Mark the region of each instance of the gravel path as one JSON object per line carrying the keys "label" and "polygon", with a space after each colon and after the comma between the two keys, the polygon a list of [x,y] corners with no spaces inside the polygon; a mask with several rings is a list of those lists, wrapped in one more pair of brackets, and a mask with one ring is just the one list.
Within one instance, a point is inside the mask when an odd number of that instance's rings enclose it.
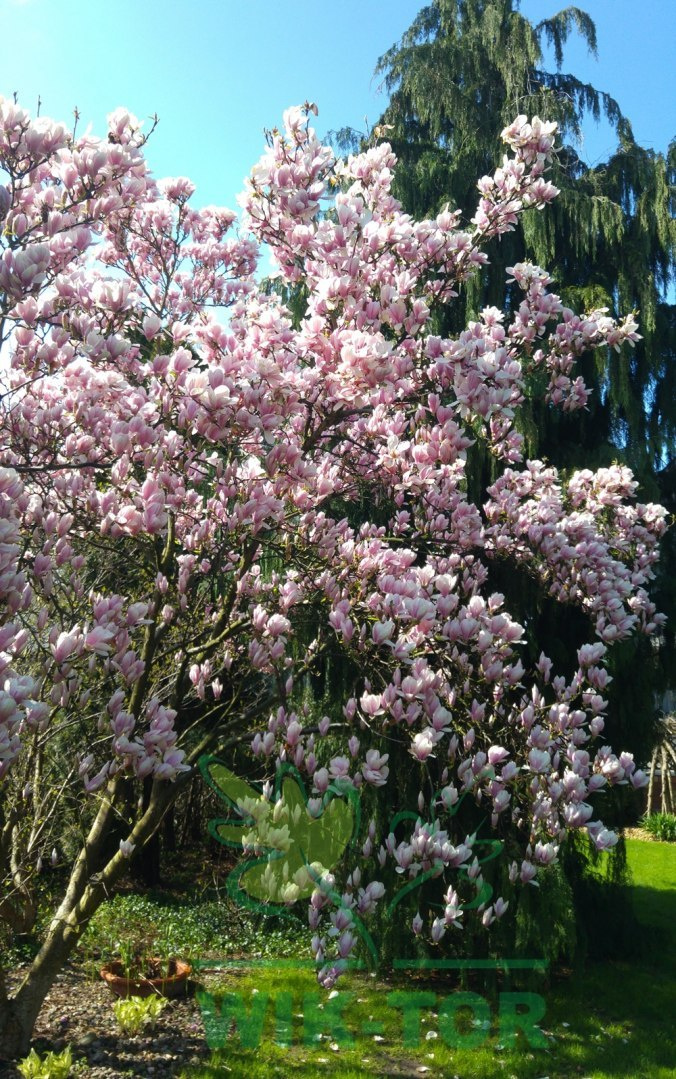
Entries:
{"label": "gravel path", "polygon": [[[169,1079],[187,1064],[205,1062],[211,1055],[206,1043],[198,1002],[191,996],[170,1002],[152,1029],[134,1036],[122,1033],[115,1019],[112,1007],[115,998],[104,984],[95,983],[76,970],[68,970],[60,975],[46,999],[36,1025],[33,1045],[38,1053],[66,1048],[67,1043],[71,1045],[74,1060],[84,1064],[79,1075],[93,1079],[110,1079],[121,1076],[138,1076]],[[18,1068],[0,1064],[0,1079],[21,1079]]]}

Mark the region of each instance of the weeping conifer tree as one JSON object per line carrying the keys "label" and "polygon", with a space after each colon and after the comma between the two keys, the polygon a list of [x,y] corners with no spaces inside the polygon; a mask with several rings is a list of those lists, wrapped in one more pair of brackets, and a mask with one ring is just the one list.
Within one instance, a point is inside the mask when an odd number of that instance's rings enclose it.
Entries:
{"label": "weeping conifer tree", "polygon": [[[432,216],[448,203],[468,224],[477,204],[476,178],[492,171],[503,155],[500,132],[519,112],[558,121],[561,146],[551,177],[561,193],[545,213],[526,212],[517,228],[486,248],[491,262],[447,308],[436,311],[434,331],[449,336],[459,333],[488,303],[508,311],[521,297],[506,284],[506,267],[527,259],[547,267],[563,300],[578,311],[605,306],[615,315],[638,310],[643,340],[635,350],[619,355],[602,352],[584,359],[579,369],[592,392],[588,412],[567,414],[538,403],[524,406],[521,420],[527,457],[551,460],[565,474],[577,468],[597,468],[619,461],[630,464],[641,483],[641,495],[676,507],[673,453],[676,436],[676,309],[666,300],[674,274],[675,227],[673,219],[676,142],[666,157],[637,145],[629,122],[614,99],[562,71],[566,40],[577,31],[595,54],[596,30],[588,14],[572,7],[534,26],[520,14],[518,0],[434,0],[377,64],[391,101],[378,123],[399,158],[394,193],[414,217]],[[624,851],[616,847],[607,891],[601,896],[587,872],[587,856],[579,846],[566,851],[540,891],[525,889],[503,924],[502,954],[571,956],[586,938],[601,953],[641,947],[635,924],[619,915],[626,898]],[[631,641],[616,648],[607,737],[632,749],[640,760],[650,760],[655,713],[654,694],[670,668],[676,612],[676,549],[668,546],[656,598],[660,608],[672,614],[671,627],[659,653],[649,644]],[[551,656],[559,673],[572,674],[577,646],[590,636],[583,614],[547,598],[528,574],[494,568],[494,585],[526,627],[526,663],[535,663],[542,648]],[[406,756],[393,751],[389,767],[400,779],[362,809],[383,829],[395,817],[403,787],[409,804],[421,779]],[[341,719],[335,703],[357,690],[351,674],[338,662],[328,663],[307,689],[309,711]],[[417,951],[404,927],[415,911],[415,895],[392,916],[380,911],[374,929],[385,960]],[[606,163],[591,168],[577,154],[584,119],[607,119],[617,136],[617,150]],[[478,440],[468,459],[468,486],[478,505],[500,466]],[[299,322],[306,312],[303,291],[272,282]],[[346,128],[333,136],[340,150],[355,149],[362,139]],[[358,522],[367,510],[356,502],[329,508]],[[480,811],[471,807],[456,827],[471,831],[481,826]],[[456,952],[476,958],[478,942],[457,936]],[[552,45],[556,71],[544,70],[544,47]],[[613,820],[613,807],[604,807],[604,819]],[[618,917],[607,919],[609,901]],[[621,804],[614,822],[622,824]]]}

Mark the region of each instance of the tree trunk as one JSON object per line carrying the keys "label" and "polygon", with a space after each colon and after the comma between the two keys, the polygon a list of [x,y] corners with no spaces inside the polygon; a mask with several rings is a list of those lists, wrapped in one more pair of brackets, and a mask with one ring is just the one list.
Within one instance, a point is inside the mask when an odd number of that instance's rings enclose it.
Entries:
{"label": "tree trunk", "polygon": [[156,832],[152,837],[136,855],[132,861],[131,876],[134,883],[149,888],[158,888],[161,884],[160,836]]}
{"label": "tree trunk", "polygon": [[192,777],[189,790],[185,812],[183,817],[178,846],[182,850],[188,842],[192,848],[206,837],[202,819],[202,794],[204,787],[198,774]]}
{"label": "tree trunk", "polygon": [[0,1061],[14,1059],[28,1054],[35,1024],[45,998],[53,984],[67,956],[60,957],[55,950],[40,965],[34,963],[23,982],[12,997],[0,998]]}
{"label": "tree trunk", "polygon": [[165,815],[163,826],[163,847],[166,852],[175,853],[177,848],[177,842],[175,816],[175,806],[171,805]]}
{"label": "tree trunk", "polygon": [[653,811],[653,795],[658,756],[658,747],[654,750],[650,766],[648,791],[647,800],[647,814],[650,815]]}
{"label": "tree trunk", "polygon": [[34,1022],[31,1023],[24,1021],[14,1001],[8,1000],[0,1004],[0,1064],[28,1055]]}

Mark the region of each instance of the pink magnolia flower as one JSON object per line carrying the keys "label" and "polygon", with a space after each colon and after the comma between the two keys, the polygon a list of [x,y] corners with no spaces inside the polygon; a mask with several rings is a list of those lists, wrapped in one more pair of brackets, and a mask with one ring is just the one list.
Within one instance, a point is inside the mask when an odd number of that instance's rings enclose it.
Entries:
{"label": "pink magnolia flower", "polygon": [[362,774],[367,783],[376,787],[380,787],[386,784],[389,773],[387,762],[389,758],[389,754],[380,755],[376,749],[367,750],[365,762],[361,768]]}
{"label": "pink magnolia flower", "polygon": [[419,761],[424,761],[432,754],[436,744],[435,732],[431,728],[422,732],[417,733],[413,738],[410,753]]}
{"label": "pink magnolia flower", "polygon": [[61,632],[57,637],[55,642],[52,646],[52,652],[56,663],[61,664],[70,658],[73,654],[77,654],[81,648],[83,643],[83,638],[78,626],[76,626],[69,632]]}
{"label": "pink magnolia flower", "polygon": [[341,778],[349,776],[350,762],[346,757],[334,757],[329,764],[329,770],[331,775],[335,778]]}

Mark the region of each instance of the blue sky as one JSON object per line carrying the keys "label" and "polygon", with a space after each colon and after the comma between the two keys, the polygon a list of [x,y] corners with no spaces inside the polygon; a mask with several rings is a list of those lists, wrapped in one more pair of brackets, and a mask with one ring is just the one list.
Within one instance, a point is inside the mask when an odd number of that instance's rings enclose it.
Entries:
{"label": "blue sky", "polygon": [[[405,30],[423,3],[418,0],[276,0],[194,0],[190,3],[159,0],[0,0],[0,94],[18,93],[20,103],[34,112],[39,93],[43,114],[67,121],[78,106],[83,130],[90,122],[95,132],[103,132],[106,113],[123,104],[142,118],[157,112],[161,121],[146,151],[156,175],[188,175],[198,185],[197,203],[233,205],[244,176],[263,150],[263,129],[279,123],[283,109],[308,98],[319,103],[319,133],[348,124],[362,130],[376,121],[385,101],[372,74],[377,59]],[[638,141],[662,151],[676,132],[676,2],[669,0],[577,0],[598,24],[599,60],[595,61],[574,41],[565,68],[614,96],[632,121]],[[582,155],[591,162],[602,159],[612,147],[611,134],[589,123]],[[565,0],[523,0],[521,11],[535,22],[565,6]]]}

